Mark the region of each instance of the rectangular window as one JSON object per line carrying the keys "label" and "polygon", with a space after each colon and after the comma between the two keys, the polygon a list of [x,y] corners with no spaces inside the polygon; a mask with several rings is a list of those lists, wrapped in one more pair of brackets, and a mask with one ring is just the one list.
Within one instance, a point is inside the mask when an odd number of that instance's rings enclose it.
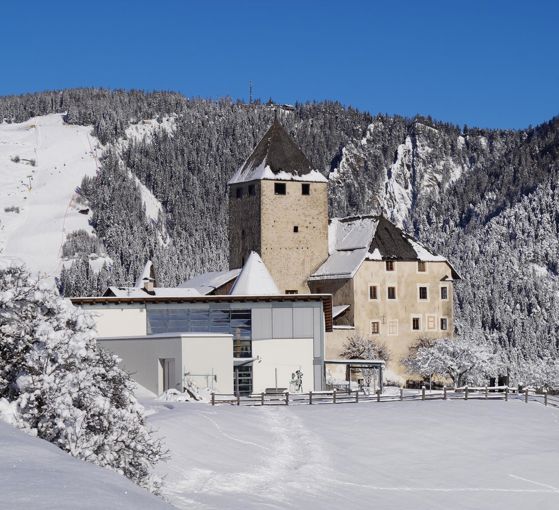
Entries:
{"label": "rectangular window", "polygon": [[298,226],[294,226],[293,228],[293,232],[296,233],[300,232],[299,231],[299,227]]}
{"label": "rectangular window", "polygon": [[419,299],[422,300],[427,300],[428,298],[428,288],[425,286],[420,286],[419,289]]}
{"label": "rectangular window", "polygon": [[393,300],[397,299],[396,298],[396,287],[392,286],[388,286],[390,287],[387,287],[387,295],[388,299]]}
{"label": "rectangular window", "polygon": [[426,265],[425,261],[418,261],[418,272],[426,272]]}
{"label": "rectangular window", "polygon": [[436,328],[436,316],[434,315],[427,315],[427,329],[430,330],[435,330]]}
{"label": "rectangular window", "polygon": [[286,195],[286,184],[284,183],[274,183],[274,193],[277,195]]}
{"label": "rectangular window", "polygon": [[398,320],[389,320],[388,325],[388,335],[393,336],[397,336],[398,334]]}
{"label": "rectangular window", "polygon": [[243,196],[243,188],[240,187],[236,189],[236,198],[242,198]]}
{"label": "rectangular window", "polygon": [[373,285],[369,286],[369,299],[372,300],[377,300],[378,298],[378,288],[376,285]]}
{"label": "rectangular window", "polygon": [[287,290],[286,289],[285,294],[298,294],[298,290]]}
{"label": "rectangular window", "polygon": [[443,332],[444,331],[448,330],[448,319],[443,317],[443,318],[440,319],[440,328]]}
{"label": "rectangular window", "polygon": [[417,331],[419,331],[421,328],[421,321],[420,317],[413,317],[412,320],[412,330]]}
{"label": "rectangular window", "polygon": [[256,195],[255,186],[256,185],[252,185],[254,184],[248,186],[248,192],[249,196],[254,196]]}
{"label": "rectangular window", "polygon": [[386,271],[394,271],[394,265],[395,267],[394,261],[390,260],[387,260],[386,263]]}
{"label": "rectangular window", "polygon": [[443,286],[440,288],[441,292],[441,300],[448,300],[448,288],[447,286]]}
{"label": "rectangular window", "polygon": [[371,334],[379,334],[380,332],[380,322],[378,321],[372,321],[371,324]]}
{"label": "rectangular window", "polygon": [[310,195],[310,184],[306,183],[303,183],[302,186],[302,195]]}

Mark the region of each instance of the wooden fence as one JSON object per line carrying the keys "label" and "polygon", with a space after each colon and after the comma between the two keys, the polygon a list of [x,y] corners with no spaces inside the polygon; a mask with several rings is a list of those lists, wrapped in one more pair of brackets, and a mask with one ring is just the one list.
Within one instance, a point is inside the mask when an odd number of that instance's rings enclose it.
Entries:
{"label": "wooden fence", "polygon": [[211,393],[211,405],[227,404],[241,406],[288,405],[303,405],[342,404],[372,402],[416,401],[439,400],[467,400],[471,399],[480,400],[499,400],[520,399],[527,403],[531,401],[559,408],[559,396],[537,391],[533,388],[510,388],[506,386],[445,388],[431,391],[424,387],[420,390],[406,390],[401,388],[397,394],[383,394],[379,392],[368,394],[362,391],[343,390],[313,391],[306,393],[291,393],[287,391],[278,393],[262,393],[245,396],[215,393]]}

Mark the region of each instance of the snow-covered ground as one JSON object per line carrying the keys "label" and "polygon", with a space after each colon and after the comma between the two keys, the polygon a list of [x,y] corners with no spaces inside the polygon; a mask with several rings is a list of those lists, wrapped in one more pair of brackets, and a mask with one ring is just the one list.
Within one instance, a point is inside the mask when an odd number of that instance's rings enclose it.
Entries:
{"label": "snow-covered ground", "polygon": [[298,508],[316,509],[371,508],[400,510],[415,509],[554,509],[559,508],[559,410],[531,402],[469,401],[396,402],[306,406],[244,407],[151,402],[150,424],[159,429],[171,451],[171,459],[159,469],[166,477],[166,494],[172,503],[181,509],[229,509]]}
{"label": "snow-covered ground", "polygon": [[84,175],[96,175],[96,158],[99,154],[98,141],[90,135],[91,126],[64,125],[60,113],[33,118],[25,122],[16,124],[0,124],[0,255],[23,260],[33,273],[40,272],[49,276],[58,275],[61,269],[61,248],[67,234],[78,229],[92,230],[88,224],[88,216],[78,212],[85,207],[76,202],[75,188],[79,186]]}
{"label": "snow-covered ground", "polygon": [[112,509],[129,510],[152,510],[173,508],[161,499],[150,494],[119,474],[73,458],[48,442],[29,436],[9,425],[0,421],[0,509],[5,510],[23,509],[46,510],[88,510]]}

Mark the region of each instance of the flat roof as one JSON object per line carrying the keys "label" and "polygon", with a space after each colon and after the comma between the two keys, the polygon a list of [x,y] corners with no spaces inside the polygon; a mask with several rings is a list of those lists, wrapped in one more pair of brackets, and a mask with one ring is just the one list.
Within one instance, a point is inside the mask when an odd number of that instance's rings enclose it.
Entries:
{"label": "flat roof", "polygon": [[191,296],[167,297],[153,296],[131,297],[110,297],[106,296],[94,297],[82,297],[70,298],[71,303],[78,306],[85,305],[137,304],[176,303],[200,303],[255,302],[313,302],[322,301],[325,320],[325,330],[330,333],[333,329],[332,302],[332,294],[282,294],[280,295],[269,295],[265,296],[251,295],[213,295]]}

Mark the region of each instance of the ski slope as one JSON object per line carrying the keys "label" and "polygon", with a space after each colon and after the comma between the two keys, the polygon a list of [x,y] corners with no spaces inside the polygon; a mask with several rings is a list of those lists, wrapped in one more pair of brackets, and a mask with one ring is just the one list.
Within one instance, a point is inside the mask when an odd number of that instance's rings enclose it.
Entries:
{"label": "ski slope", "polygon": [[[0,255],[24,261],[32,272],[50,276],[57,276],[61,269],[61,248],[67,234],[78,229],[92,230],[88,224],[88,215],[78,213],[87,206],[78,203],[75,188],[79,186],[84,175],[95,175],[97,164],[96,159],[100,153],[98,141],[90,135],[91,126],[64,125],[61,113],[33,118],[19,124],[0,124]],[[19,162],[12,161],[19,158]]]}
{"label": "ski slope", "polygon": [[117,473],[96,466],[74,458],[47,442],[27,435],[0,420],[0,510],[26,509],[41,510],[98,510],[102,509],[127,510],[155,510],[172,509],[161,498],[155,497]]}
{"label": "ski slope", "polygon": [[468,400],[464,401],[399,402],[328,405],[245,407],[174,403],[151,403],[150,423],[160,431],[171,454],[170,461],[160,466],[160,473],[166,476],[165,493],[172,504],[182,509],[314,509],[373,508],[397,510],[460,509],[556,510],[559,506],[559,410],[534,403]]}

